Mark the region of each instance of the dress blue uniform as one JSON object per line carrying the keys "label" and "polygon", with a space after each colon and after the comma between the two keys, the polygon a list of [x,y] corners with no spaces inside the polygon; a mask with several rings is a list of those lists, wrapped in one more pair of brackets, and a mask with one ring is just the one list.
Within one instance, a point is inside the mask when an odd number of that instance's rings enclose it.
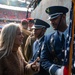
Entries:
{"label": "dress blue uniform", "polygon": [[[41,51],[43,47],[44,43],[45,35],[43,35],[40,39],[36,40],[33,45],[33,56],[31,60],[29,61],[32,62],[35,60],[36,60],[37,57],[40,57]],[[35,29],[39,29],[44,27],[45,28],[49,28],[51,26],[49,24],[42,20],[38,19],[34,19],[34,26],[31,28]],[[34,75],[49,75],[49,73],[44,69],[40,66],[40,71]],[[41,64],[40,61],[39,63]]]}
{"label": "dress blue uniform", "polygon": [[[53,70],[51,74],[54,75],[55,71],[59,68],[64,65],[64,46],[61,42],[63,41],[60,39],[60,34],[57,32],[55,32],[49,35],[45,36],[45,39],[44,48],[41,53],[41,62],[43,67],[48,71],[50,70],[50,66],[54,66],[52,69]],[[55,63],[56,65],[54,65]],[[62,45],[63,45],[63,46],[62,47]],[[56,66],[57,65],[57,68]]]}
{"label": "dress blue uniform", "polygon": [[[42,67],[50,73],[50,75],[59,75],[55,73],[57,72],[56,71],[61,68],[64,64],[65,49],[65,40],[59,39],[63,36],[60,37],[60,35],[61,35],[59,30],[57,28],[56,30],[58,31],[53,32],[55,33],[49,34],[49,35],[45,37],[45,41],[43,50],[41,52],[41,63]],[[51,6],[53,7],[49,7],[46,9],[46,13],[49,14],[49,19],[52,20],[56,18],[60,15],[65,14],[68,12],[68,8],[61,6]],[[60,20],[58,24],[59,25],[61,20]],[[65,32],[64,30],[63,32]]]}

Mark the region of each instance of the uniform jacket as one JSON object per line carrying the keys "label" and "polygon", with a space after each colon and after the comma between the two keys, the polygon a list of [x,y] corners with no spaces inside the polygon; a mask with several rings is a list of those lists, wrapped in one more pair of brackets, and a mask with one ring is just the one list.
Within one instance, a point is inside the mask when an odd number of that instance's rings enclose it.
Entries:
{"label": "uniform jacket", "polygon": [[[62,44],[58,34],[59,33],[55,32],[51,34],[46,36],[43,50],[41,52],[41,63],[43,68],[49,72],[50,68],[53,64],[57,64],[52,68],[52,75],[54,75],[54,74],[59,67],[63,65],[64,52],[62,48]],[[57,67],[55,66],[58,65]]]}
{"label": "uniform jacket", "polygon": [[[0,75],[32,75],[33,73],[31,70],[30,65],[27,65],[27,62],[25,62],[20,53],[21,52],[16,51],[15,53],[15,51],[11,53],[7,56],[4,56],[4,57],[0,59]],[[1,52],[0,54],[1,56]]]}
{"label": "uniform jacket", "polygon": [[[37,57],[40,57],[41,53],[41,51],[43,47],[45,36],[43,36],[39,41],[35,41],[33,45],[33,56],[31,60],[29,61],[32,62],[35,60],[36,60]],[[34,75],[49,75],[49,74],[46,70],[42,68],[42,66],[40,66],[40,72],[39,72]],[[39,64],[41,65],[41,63]]]}

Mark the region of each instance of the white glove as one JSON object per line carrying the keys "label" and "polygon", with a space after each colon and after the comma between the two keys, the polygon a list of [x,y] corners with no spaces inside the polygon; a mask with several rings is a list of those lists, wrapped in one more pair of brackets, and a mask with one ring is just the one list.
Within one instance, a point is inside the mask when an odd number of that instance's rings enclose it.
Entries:
{"label": "white glove", "polygon": [[57,72],[56,70],[55,75],[63,75],[64,66],[63,66],[59,69],[57,69]]}

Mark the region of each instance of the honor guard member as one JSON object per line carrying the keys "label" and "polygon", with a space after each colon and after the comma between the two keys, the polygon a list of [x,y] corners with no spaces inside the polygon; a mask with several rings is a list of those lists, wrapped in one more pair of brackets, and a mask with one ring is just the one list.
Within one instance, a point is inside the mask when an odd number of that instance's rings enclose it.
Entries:
{"label": "honor guard member", "polygon": [[28,23],[28,30],[31,31],[32,31],[32,27],[34,23],[34,18],[29,17],[28,19],[27,17]]}
{"label": "honor guard member", "polygon": [[22,31],[23,35],[24,36],[23,41],[21,46],[22,52],[25,58],[24,52],[24,49],[26,41],[28,37],[31,33],[28,29],[28,20],[27,19],[23,19],[21,22]]}
{"label": "honor guard member", "polygon": [[[29,61],[32,62],[35,60],[36,60],[37,57],[40,57],[41,51],[43,47],[44,43],[45,35],[45,33],[48,27],[49,29],[50,25],[44,21],[40,19],[34,19],[34,26],[31,28],[34,29],[34,33],[36,40],[33,45],[33,56],[31,60]],[[40,72],[35,74],[36,75],[49,75],[49,73],[40,66]],[[41,64],[41,63],[40,62],[40,64]]]}
{"label": "honor guard member", "polygon": [[30,59],[31,60],[33,54],[32,50],[33,51],[32,49],[34,41],[35,41],[35,38],[32,27],[34,24],[34,19],[32,18],[27,18],[28,22],[28,29],[31,33],[31,35],[29,35],[26,41],[24,51],[25,59],[28,63]]}
{"label": "honor guard member", "polygon": [[68,12],[68,8],[67,8],[63,6],[50,6],[52,7],[48,7],[46,10],[46,12],[49,16],[49,18],[47,19],[49,19],[51,24],[55,31],[56,32],[54,32],[51,34],[50,34],[46,37],[44,47],[41,53],[41,62],[42,66],[46,71],[50,73],[50,75],[63,75],[64,63],[63,64],[64,60],[64,56],[65,46],[66,35],[68,31],[67,25],[66,22],[66,13]]}

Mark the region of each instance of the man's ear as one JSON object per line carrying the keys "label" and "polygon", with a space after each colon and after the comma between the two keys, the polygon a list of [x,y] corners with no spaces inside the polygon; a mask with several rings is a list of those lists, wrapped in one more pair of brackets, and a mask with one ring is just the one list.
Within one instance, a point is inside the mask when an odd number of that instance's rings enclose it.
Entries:
{"label": "man's ear", "polygon": [[67,17],[65,16],[67,15],[63,14],[63,19]]}
{"label": "man's ear", "polygon": [[43,28],[44,33],[46,30],[46,28]]}

